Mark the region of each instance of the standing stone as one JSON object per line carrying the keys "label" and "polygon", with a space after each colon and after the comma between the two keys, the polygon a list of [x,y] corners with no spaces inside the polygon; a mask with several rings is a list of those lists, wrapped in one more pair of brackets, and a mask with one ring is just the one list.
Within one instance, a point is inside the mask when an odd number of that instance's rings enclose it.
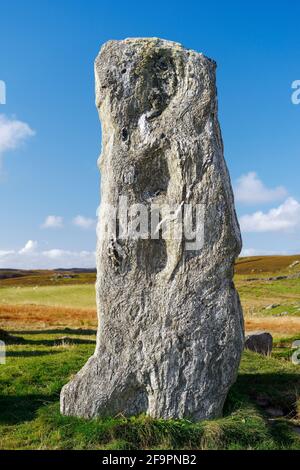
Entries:
{"label": "standing stone", "polygon": [[[96,102],[102,124],[102,154],[100,160],[102,193],[98,234],[97,263],[98,273],[96,287],[99,326],[95,353],[81,370],[63,389],[61,395],[61,413],[88,418],[145,413],[156,418],[173,418],[206,419],[220,416],[229,388],[235,380],[244,344],[242,309],[233,282],[234,261],[240,252],[241,242],[229,176],[223,156],[223,145],[218,121],[215,76],[215,62],[194,51],[184,49],[180,44],[155,38],[140,38],[108,42],[103,46],[95,63],[96,85]],[[120,196],[127,197],[129,207],[135,204],[182,207],[186,204],[201,204],[204,209],[204,244],[202,249],[187,249],[187,241],[182,238],[175,239],[125,238],[120,236],[126,225],[119,215],[116,237],[111,237],[108,228],[112,215],[112,207],[118,207]],[[163,223],[170,228],[174,220],[166,217]]]}

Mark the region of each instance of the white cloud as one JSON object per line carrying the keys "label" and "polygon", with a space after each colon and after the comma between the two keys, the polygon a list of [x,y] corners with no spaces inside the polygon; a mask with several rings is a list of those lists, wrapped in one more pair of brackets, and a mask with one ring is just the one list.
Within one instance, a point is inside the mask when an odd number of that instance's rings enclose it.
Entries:
{"label": "white cloud", "polygon": [[95,220],[91,218],[87,218],[81,215],[77,215],[73,220],[73,224],[79,227],[84,229],[88,229],[95,226],[96,222]]}
{"label": "white cloud", "polygon": [[62,256],[70,253],[71,252],[59,249],[53,249],[42,252],[42,255],[51,259],[58,259],[62,257]]}
{"label": "white cloud", "polygon": [[252,214],[244,215],[240,217],[240,224],[242,232],[264,232],[287,231],[292,231],[300,227],[300,204],[296,199],[289,197],[281,205],[266,212],[258,211]]}
{"label": "white cloud", "polygon": [[50,249],[41,253],[42,256],[51,260],[55,260],[57,267],[57,261],[60,261],[60,266],[65,267],[66,265],[69,267],[94,267],[95,263],[95,252],[85,251],[84,250],[80,251],[73,251],[58,249]]}
{"label": "white cloud", "polygon": [[48,216],[47,216],[43,224],[42,223],[42,228],[59,228],[63,227],[63,218],[60,216],[50,215]]}
{"label": "white cloud", "polygon": [[36,241],[30,240],[25,244],[25,246],[19,250],[19,254],[29,254],[35,252],[38,245],[38,243]]}
{"label": "white cloud", "polygon": [[255,172],[250,172],[247,174],[242,176],[238,179],[234,189],[236,201],[242,203],[249,204],[268,203],[284,199],[287,195],[287,190],[283,186],[279,186],[274,188],[267,188],[261,180],[260,180]]}
{"label": "white cloud", "polygon": [[72,251],[60,249],[52,249],[44,251],[38,251],[38,243],[35,241],[29,240],[21,250],[0,250],[0,268],[37,269],[53,269],[61,267],[64,268],[95,268],[95,252],[82,250],[83,251]]}
{"label": "white cloud", "polygon": [[10,119],[1,113],[0,118],[0,165],[3,154],[7,151],[13,150],[20,146],[27,138],[33,136],[35,133],[29,126],[27,123],[14,119]]}
{"label": "white cloud", "polygon": [[7,256],[8,255],[16,253],[12,250],[0,250],[0,258],[3,257]]}

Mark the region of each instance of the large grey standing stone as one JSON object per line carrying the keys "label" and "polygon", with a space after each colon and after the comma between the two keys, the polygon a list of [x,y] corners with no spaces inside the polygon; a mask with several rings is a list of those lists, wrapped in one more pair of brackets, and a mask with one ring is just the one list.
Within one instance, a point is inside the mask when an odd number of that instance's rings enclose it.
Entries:
{"label": "large grey standing stone", "polygon": [[[155,38],[139,38],[120,41],[110,41],[103,46],[95,63],[96,85],[96,101],[102,124],[102,154],[100,160],[102,179],[102,195],[97,253],[98,272],[96,289],[99,323],[96,351],[83,368],[63,389],[61,395],[61,413],[89,418],[117,414],[132,415],[144,412],[155,418],[180,418],[201,419],[219,417],[228,391],[235,379],[244,343],[242,309],[232,280],[234,262],[242,247],[229,176],[223,156],[223,145],[218,121],[215,76],[215,62],[194,51],[184,49],[180,44]],[[123,239],[110,239],[103,228],[112,216],[106,205],[118,206],[118,196],[127,196],[130,205],[134,203],[179,205],[183,203],[204,204],[204,247],[200,250],[188,251],[183,240]]]}

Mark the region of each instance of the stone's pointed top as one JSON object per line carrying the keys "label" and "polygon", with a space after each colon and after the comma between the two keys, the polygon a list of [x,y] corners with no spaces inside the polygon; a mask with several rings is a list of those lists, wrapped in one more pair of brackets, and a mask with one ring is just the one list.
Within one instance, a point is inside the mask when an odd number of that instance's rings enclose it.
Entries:
{"label": "stone's pointed top", "polygon": [[[216,63],[201,53],[185,48],[179,43],[158,38],[127,38],[123,40],[110,40],[103,45],[95,61],[96,91],[96,106],[100,109],[101,103],[105,102],[107,96],[110,92],[119,98],[110,104],[119,106],[121,97],[127,100],[127,105],[132,108],[133,116],[142,115],[153,109],[153,115],[162,112],[156,108],[162,109],[166,100],[169,104],[171,97],[188,95],[192,101],[194,96],[202,94],[206,82],[211,85],[208,89],[214,94]],[[124,106],[123,109],[116,109],[117,113],[124,114]]]}
{"label": "stone's pointed top", "polygon": [[141,37],[139,38],[126,38],[125,37],[124,42],[129,43],[133,42],[134,43],[152,43],[156,44],[160,46],[166,46],[178,48],[184,48],[184,46],[180,43],[161,38],[155,37]]}
{"label": "stone's pointed top", "polygon": [[166,39],[155,37],[131,37],[133,38],[128,38],[117,40],[110,40],[103,44],[100,49],[100,53],[108,47],[119,44],[129,45],[144,46],[153,46],[158,48],[162,47],[163,48],[169,48],[169,49],[185,51],[186,53],[201,56],[215,64],[217,63],[212,59],[208,57],[201,52],[195,51],[197,50],[187,48],[180,43]]}
{"label": "stone's pointed top", "polygon": [[163,38],[161,38],[153,36],[154,37],[132,37],[124,38],[124,40],[122,41],[128,42],[132,42],[130,41],[137,42],[135,41],[150,42],[154,42],[167,43],[180,46],[181,47],[183,47],[182,44],[175,41],[173,41]]}
{"label": "stone's pointed top", "polygon": [[114,43],[124,43],[128,44],[132,43],[137,44],[137,43],[142,44],[149,43],[147,44],[167,45],[170,47],[175,47],[184,48],[184,46],[180,43],[173,41],[156,37],[128,37],[130,38],[126,38],[118,40],[108,40],[102,47],[109,44]]}

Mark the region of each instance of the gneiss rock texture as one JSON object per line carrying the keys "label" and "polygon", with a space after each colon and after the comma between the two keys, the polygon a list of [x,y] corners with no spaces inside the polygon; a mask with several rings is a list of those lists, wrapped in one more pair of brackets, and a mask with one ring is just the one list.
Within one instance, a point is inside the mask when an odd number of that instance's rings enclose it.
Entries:
{"label": "gneiss rock texture", "polygon": [[[96,86],[96,101],[102,124],[102,153],[100,159],[102,193],[97,250],[98,274],[96,288],[99,322],[96,351],[83,368],[63,389],[61,395],[61,413],[89,418],[118,414],[131,415],[146,413],[153,417],[201,419],[219,417],[228,391],[235,379],[244,344],[243,319],[239,298],[232,281],[234,260],[240,252],[241,242],[229,176],[223,156],[223,145],[218,121],[215,76],[215,62],[194,51],[184,49],[180,44],[155,38],[142,38],[107,42],[95,62]],[[121,238],[124,223],[119,219],[118,233],[113,239],[104,227],[108,226],[112,215],[109,205],[117,208],[120,196],[128,198],[128,205],[140,203],[148,207],[152,204],[177,206],[201,204],[204,209],[204,246],[200,249],[188,249],[185,239]],[[165,218],[165,223],[171,225],[173,220]]]}

